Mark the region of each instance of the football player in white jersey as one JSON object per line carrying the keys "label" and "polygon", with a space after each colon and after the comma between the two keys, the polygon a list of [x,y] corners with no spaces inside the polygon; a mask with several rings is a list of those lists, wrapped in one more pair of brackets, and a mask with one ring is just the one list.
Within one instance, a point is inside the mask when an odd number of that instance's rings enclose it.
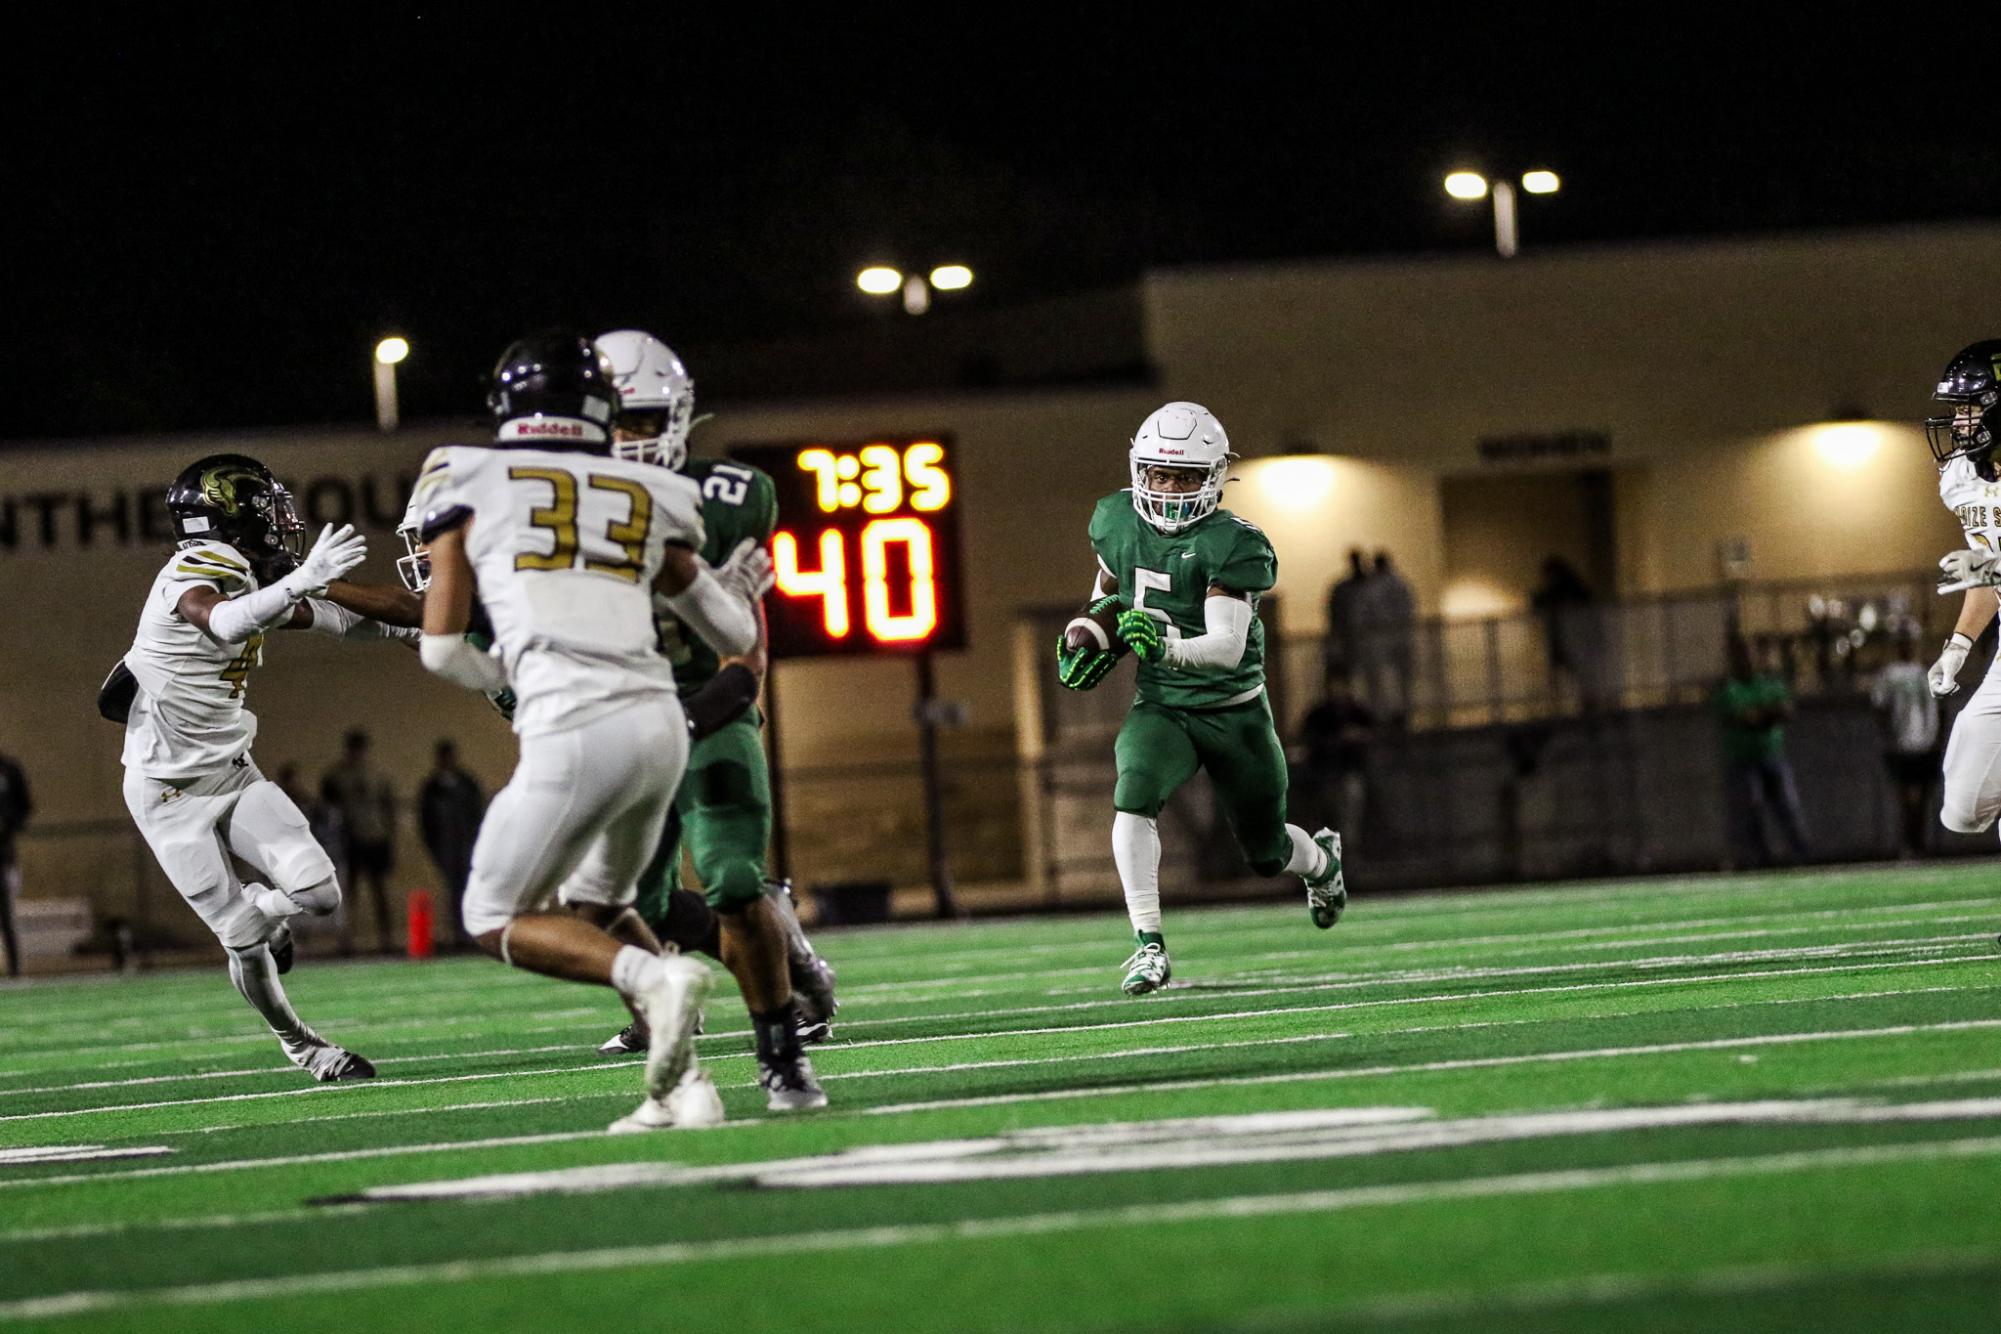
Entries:
{"label": "football player in white jersey", "polygon": [[[520,762],[481,823],[463,909],[464,925],[480,946],[504,962],[551,976],[615,987],[649,1031],[645,1102],[613,1130],[714,1123],[721,1103],[693,1059],[692,1029],[711,982],[707,968],[683,956],[620,941],[603,928],[628,911],[688,759],[688,733],[670,665],[658,650],[652,597],[662,594],[680,620],[725,655],[745,653],[757,642],[756,602],[771,582],[769,559],[751,544],[714,572],[696,556],[702,540],[698,488],[665,468],[609,457],[618,396],[598,349],[579,333],[553,332],[525,338],[508,349],[495,370],[488,403],[497,429],[493,447],[436,449],[426,462],[415,487],[429,569],[420,652],[428,669],[470,689],[513,689]],[[493,626],[494,650],[482,652],[464,637],[475,595]],[[560,888],[567,904],[596,912],[567,911],[552,902]]]}
{"label": "football player in white jersey", "polygon": [[[323,1039],[298,1017],[278,977],[291,966],[290,917],[331,915],[341,896],[332,863],[283,789],[263,777],[249,755],[258,722],[243,704],[248,674],[259,664],[266,630],[309,629],[346,639],[416,638],[358,613],[373,605],[372,591],[336,582],[365,557],[365,540],[348,526],[325,529],[304,560],[295,560],[303,529],[287,492],[261,463],[244,455],[222,454],[201,459],[181,472],[166,496],[179,545],[156,578],[140,616],[134,643],[100,693],[100,712],[124,724],[125,803],[167,876],[227,949],[232,983],[269,1024],[289,1059],[322,1081],[373,1077],[371,1063]],[[231,856],[249,864],[270,883],[238,881]]]}
{"label": "football player in white jersey", "polygon": [[[1959,689],[1957,677],[1974,642],[1997,616],[1996,584],[2001,584],[2001,472],[1995,461],[1996,429],[2001,423],[2001,340],[1987,340],[1965,347],[1947,366],[1933,396],[1951,409],[1948,414],[1926,420],[1927,437],[1940,469],[1940,495],[1964,529],[1968,547],[1942,559],[1940,593],[1965,591],[1956,627],[1929,673],[1933,694],[1942,698]],[[1993,667],[1955,720],[1945,754],[1941,823],[1956,832],[1975,833],[1989,829],[2001,813],[2001,672]]]}

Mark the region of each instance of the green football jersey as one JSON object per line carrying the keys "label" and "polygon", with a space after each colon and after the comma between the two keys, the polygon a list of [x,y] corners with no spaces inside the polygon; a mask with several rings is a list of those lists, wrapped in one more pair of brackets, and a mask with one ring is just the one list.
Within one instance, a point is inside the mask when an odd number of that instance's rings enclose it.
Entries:
{"label": "green football jersey", "polygon": [[[700,554],[712,567],[722,564],[745,538],[767,543],[776,527],[777,510],[774,484],[769,476],[757,468],[728,461],[689,460],[682,473],[701,488],[700,512],[706,536]],[[716,652],[656,601],[656,619],[662,650],[672,664],[679,693],[685,698],[713,678],[721,666]]]}
{"label": "green football jersey", "polygon": [[[1197,637],[1207,632],[1204,603],[1211,585],[1250,596],[1254,612],[1259,596],[1276,585],[1277,560],[1271,544],[1259,528],[1221,508],[1177,534],[1163,534],[1146,523],[1134,510],[1130,489],[1101,498],[1090,521],[1090,538],[1099,562],[1116,583],[1116,593],[1125,605],[1144,609],[1160,621],[1166,638]],[[1254,697],[1264,684],[1264,631],[1254,613],[1245,652],[1237,667],[1225,671],[1180,669],[1163,662],[1138,665],[1138,699],[1171,707],[1192,709],[1213,708]]]}

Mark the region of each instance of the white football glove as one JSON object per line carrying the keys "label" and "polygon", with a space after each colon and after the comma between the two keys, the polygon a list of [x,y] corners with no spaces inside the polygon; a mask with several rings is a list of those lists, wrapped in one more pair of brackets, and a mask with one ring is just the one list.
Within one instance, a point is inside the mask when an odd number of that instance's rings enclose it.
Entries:
{"label": "white football glove", "polygon": [[279,583],[293,599],[324,594],[327,584],[362,564],[366,557],[366,539],[350,525],[344,524],[337,530],[326,524],[313,547],[295,570],[283,577]]}
{"label": "white football glove", "polygon": [[1955,631],[1947,641],[1940,656],[1927,673],[1931,691],[1936,698],[1945,698],[1958,690],[1957,677],[1973,644],[1973,640]]}
{"label": "white football glove", "polygon": [[775,578],[769,554],[753,539],[747,538],[739,543],[722,565],[713,570],[714,577],[730,592],[754,604],[772,587]]}
{"label": "white football glove", "polygon": [[2001,553],[1972,549],[1964,549],[1950,552],[1938,562],[1941,570],[1938,592],[1942,594],[2001,584]]}

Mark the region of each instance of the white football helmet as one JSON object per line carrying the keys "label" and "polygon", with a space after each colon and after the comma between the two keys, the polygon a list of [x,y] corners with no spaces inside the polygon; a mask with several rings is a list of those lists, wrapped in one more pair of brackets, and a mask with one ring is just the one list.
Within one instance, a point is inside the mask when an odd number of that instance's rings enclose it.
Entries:
{"label": "white football helmet", "polygon": [[[1130,457],[1133,505],[1144,521],[1162,533],[1175,533],[1207,517],[1219,505],[1231,460],[1237,457],[1230,452],[1226,432],[1213,414],[1197,403],[1178,401],[1164,405],[1147,418],[1131,442]],[[1199,489],[1192,491],[1170,491],[1150,484],[1150,472],[1156,468],[1199,471],[1204,475]]]}
{"label": "white football helmet", "polygon": [[619,427],[644,433],[643,439],[612,442],[613,457],[682,469],[687,459],[687,438],[694,420],[694,383],[681,360],[665,343],[650,334],[635,330],[618,330],[601,335],[594,341],[611,365],[620,400]]}
{"label": "white football helmet", "polygon": [[430,582],[429,554],[419,549],[419,534],[421,519],[416,494],[414,490],[396,530],[406,549],[406,556],[397,559],[396,566],[399,578],[412,593],[423,593]]}

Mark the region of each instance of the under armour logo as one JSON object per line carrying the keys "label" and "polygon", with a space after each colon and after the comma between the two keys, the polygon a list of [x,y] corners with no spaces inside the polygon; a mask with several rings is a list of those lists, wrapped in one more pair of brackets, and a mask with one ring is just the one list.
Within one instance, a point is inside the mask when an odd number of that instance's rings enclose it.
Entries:
{"label": "under armour logo", "polygon": [[182,796],[184,792],[180,789],[171,787],[167,787],[162,789],[161,798],[162,803],[166,803]]}

